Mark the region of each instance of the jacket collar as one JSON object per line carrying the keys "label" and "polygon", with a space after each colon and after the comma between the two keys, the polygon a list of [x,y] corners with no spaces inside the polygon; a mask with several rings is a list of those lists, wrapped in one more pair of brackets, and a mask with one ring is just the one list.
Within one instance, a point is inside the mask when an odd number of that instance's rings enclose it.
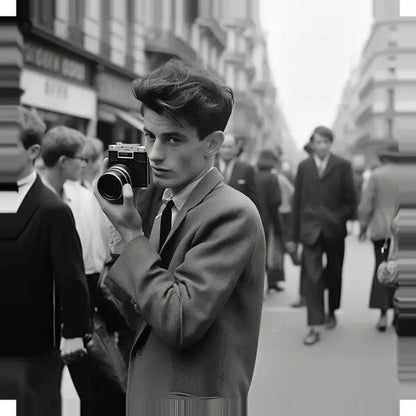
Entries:
{"label": "jacket collar", "polygon": [[[179,211],[174,223],[161,249],[159,254],[162,253],[166,245],[180,226],[186,217],[187,213],[200,203],[217,185],[223,182],[223,177],[216,167],[207,173],[191,193],[181,210]],[[155,241],[160,237],[156,234],[161,230],[157,227],[153,227],[150,240]]]}
{"label": "jacket collar", "polygon": [[0,215],[0,227],[2,238],[9,239],[17,239],[22,233],[38,207],[41,201],[42,190],[44,186],[39,176],[37,174],[36,180],[28,192],[18,210],[16,214],[4,214]]}
{"label": "jacket collar", "polygon": [[309,158],[309,162],[312,166],[312,168],[317,178],[321,181],[325,179],[332,171],[336,164],[336,160],[335,156],[331,153],[330,154],[327,165],[324,172],[322,176],[320,178],[319,175],[318,171],[314,158],[312,154]]}

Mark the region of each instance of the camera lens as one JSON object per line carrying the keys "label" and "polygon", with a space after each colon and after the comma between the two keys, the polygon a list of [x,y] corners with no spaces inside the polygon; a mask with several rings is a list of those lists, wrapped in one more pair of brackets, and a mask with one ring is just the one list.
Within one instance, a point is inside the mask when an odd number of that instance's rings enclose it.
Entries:
{"label": "camera lens", "polygon": [[102,196],[110,202],[115,201],[122,199],[122,189],[125,184],[132,184],[129,168],[127,166],[120,164],[111,167],[98,179],[97,186],[98,190]]}

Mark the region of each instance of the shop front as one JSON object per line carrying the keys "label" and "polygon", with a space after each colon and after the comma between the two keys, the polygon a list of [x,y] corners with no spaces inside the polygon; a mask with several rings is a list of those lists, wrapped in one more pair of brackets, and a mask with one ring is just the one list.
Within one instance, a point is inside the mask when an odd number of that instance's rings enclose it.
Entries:
{"label": "shop front", "polygon": [[20,100],[21,105],[36,108],[49,128],[60,124],[77,129],[85,134],[90,135],[95,133],[97,116],[97,94],[92,85],[92,70],[89,63],[63,49],[37,41],[31,40],[24,43],[24,67],[21,72],[20,83],[23,93]]}
{"label": "shop front", "polygon": [[97,126],[97,137],[102,140],[105,146],[120,141],[127,143],[143,143],[143,124],[142,117],[140,113],[140,102],[133,97],[131,84],[133,80],[102,68],[97,71],[96,80],[98,99],[98,108],[97,115],[98,119]]}

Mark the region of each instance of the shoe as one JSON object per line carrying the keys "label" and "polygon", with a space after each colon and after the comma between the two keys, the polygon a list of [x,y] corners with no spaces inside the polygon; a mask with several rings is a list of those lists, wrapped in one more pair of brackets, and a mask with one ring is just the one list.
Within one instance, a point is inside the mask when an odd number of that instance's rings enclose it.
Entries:
{"label": "shoe", "polygon": [[306,336],[303,341],[304,345],[310,346],[316,344],[320,339],[320,333],[317,331],[313,329],[310,329],[310,330]]}
{"label": "shoe", "polygon": [[271,286],[268,288],[268,292],[272,291],[270,290],[275,290],[277,292],[281,292],[285,289],[281,288],[278,284]]}
{"label": "shoe", "polygon": [[328,316],[328,317],[326,325],[326,328],[330,330],[335,328],[337,325],[337,321],[336,317],[334,313],[333,313]]}
{"label": "shoe", "polygon": [[387,327],[387,319],[386,315],[381,315],[376,325],[377,330],[381,332],[385,332]]}
{"label": "shoe", "polygon": [[306,301],[304,297],[301,297],[299,300],[291,304],[291,307],[294,308],[300,308],[306,306]]}

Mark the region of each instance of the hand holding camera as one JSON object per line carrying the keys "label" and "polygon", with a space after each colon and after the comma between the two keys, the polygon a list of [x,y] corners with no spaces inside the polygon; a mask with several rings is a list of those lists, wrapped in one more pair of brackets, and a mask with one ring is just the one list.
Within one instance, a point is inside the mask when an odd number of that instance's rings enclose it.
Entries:
{"label": "hand holding camera", "polygon": [[133,188],[146,187],[149,185],[150,175],[149,165],[146,152],[143,147],[138,145],[118,143],[109,147],[109,158],[104,160],[101,174],[94,187],[94,193],[104,212],[108,218],[123,238],[126,244],[136,237],[143,235],[142,224],[141,218],[134,204],[133,192]]}

